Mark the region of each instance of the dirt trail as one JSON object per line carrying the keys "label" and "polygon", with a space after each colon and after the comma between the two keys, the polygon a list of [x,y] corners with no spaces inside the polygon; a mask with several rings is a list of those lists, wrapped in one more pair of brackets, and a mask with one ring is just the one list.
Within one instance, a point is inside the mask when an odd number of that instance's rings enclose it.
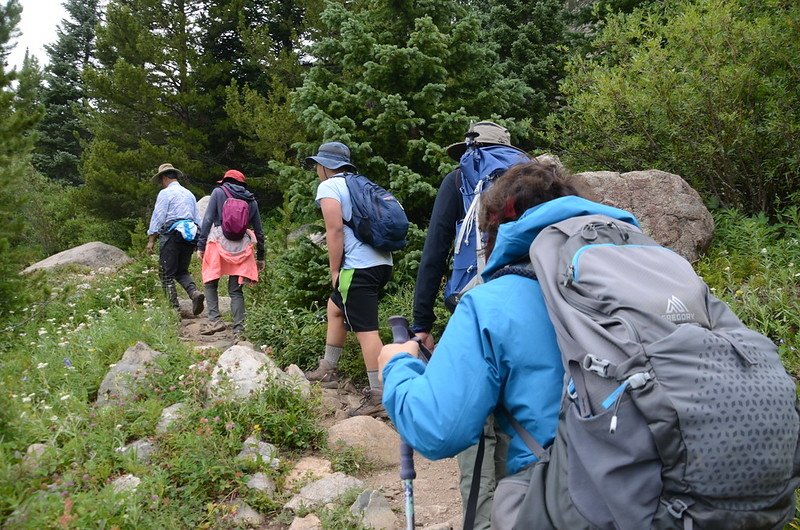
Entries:
{"label": "dirt trail", "polygon": [[[414,463],[417,477],[414,481],[415,515],[416,528],[430,527],[440,530],[461,528],[462,523],[461,510],[461,500],[458,486],[459,472],[455,458],[434,461],[430,461],[415,453]],[[404,501],[401,480],[399,476],[399,465],[386,468],[381,468],[366,476],[359,477],[372,489],[381,490],[398,516],[399,528],[404,528]],[[209,336],[199,333],[207,321],[203,312],[198,318],[183,310],[181,324],[181,340],[201,346],[214,347],[223,351],[235,343],[231,329]],[[358,404],[361,394],[351,385],[337,391],[326,391],[326,402],[335,404],[338,400],[338,409],[343,410]],[[323,419],[322,425],[327,428],[336,421],[334,414]],[[276,530],[284,527],[272,521],[262,528]]]}

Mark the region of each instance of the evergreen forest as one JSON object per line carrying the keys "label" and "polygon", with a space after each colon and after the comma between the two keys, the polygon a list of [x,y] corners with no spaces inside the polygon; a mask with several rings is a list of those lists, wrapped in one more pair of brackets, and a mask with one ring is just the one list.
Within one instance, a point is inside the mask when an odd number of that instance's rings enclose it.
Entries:
{"label": "evergreen forest", "polygon": [[[347,143],[359,170],[399,198],[411,222],[408,246],[394,255],[394,272],[381,304],[381,323],[391,314],[410,315],[416,272],[437,187],[455,164],[444,151],[475,122],[492,119],[508,128],[514,144],[534,155],[552,153],[572,172],[660,170],[682,176],[700,194],[716,223],[715,240],[694,268],[744,322],[773,339],[790,374],[800,376],[800,33],[800,2],[785,0],[62,0],[67,13],[46,48],[46,62],[28,54],[19,68],[9,66],[8,56],[17,44],[22,7],[18,0],[0,0],[0,445],[0,523],[24,510],[28,528],[217,528],[227,498],[239,495],[264,514],[278,514],[277,501],[246,490],[231,458],[256,426],[290,456],[323,449],[341,471],[354,470],[365,456],[327,449],[310,405],[276,389],[248,403],[192,407],[179,437],[165,436],[150,477],[135,496],[121,501],[104,487],[110,478],[142,468],[113,449],[152,431],[162,409],[181,400],[199,404],[202,382],[182,378],[199,358],[177,338],[176,322],[158,283],[157,260],[144,254],[148,221],[158,189],[150,180],[160,164],[170,162],[186,175],[181,182],[199,198],[209,194],[227,169],[241,170],[258,201],[266,235],[266,271],[247,292],[247,341],[268,347],[279,366],[314,367],[325,341],[325,304],[330,291],[327,251],[304,236],[325,230],[314,196],[319,177],[301,162],[326,141]],[[96,410],[92,403],[107,367],[137,340],[177,353],[154,375],[140,399],[119,411]],[[96,240],[124,249],[135,261],[116,276],[83,281],[82,270],[22,275],[22,268],[54,254]],[[348,338],[341,369],[356,381],[367,380],[356,341]],[[34,473],[20,466],[26,448],[41,441],[55,448]],[[353,528],[347,516],[331,510],[323,521],[325,528]],[[441,306],[434,334],[439,337],[449,314]]]}

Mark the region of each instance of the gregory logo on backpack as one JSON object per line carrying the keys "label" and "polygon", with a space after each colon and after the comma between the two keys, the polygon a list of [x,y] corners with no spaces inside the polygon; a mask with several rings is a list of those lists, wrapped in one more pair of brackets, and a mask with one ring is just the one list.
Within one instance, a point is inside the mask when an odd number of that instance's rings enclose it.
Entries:
{"label": "gregory logo on backpack", "polygon": [[352,218],[344,223],[352,229],[358,239],[378,250],[387,251],[394,251],[404,248],[409,224],[406,214],[397,199],[383,188],[362,175],[350,173],[345,173],[341,175],[345,179],[352,203]]}
{"label": "gregory logo on backpack", "polygon": [[673,295],[667,300],[666,313],[661,316],[671,321],[676,322],[693,321],[695,314],[689,311],[689,310],[686,306],[680,299]]}
{"label": "gregory logo on backpack", "polygon": [[800,482],[800,418],[795,384],[784,368],[772,341],[745,326],[723,302],[716,298],[684,258],[647,237],[634,225],[607,216],[583,214],[543,228],[530,246],[530,258],[556,332],[570,388],[563,397],[556,439],[545,452],[526,444],[540,458],[531,474],[525,500],[517,516],[515,528],[558,529],[726,528],[779,529],[795,516],[794,492]]}
{"label": "gregory logo on backpack", "polygon": [[222,184],[221,188],[227,197],[223,205],[221,217],[221,226],[223,234],[226,238],[232,241],[238,241],[242,239],[246,232],[249,221],[249,205],[247,201],[234,197],[226,187]]}

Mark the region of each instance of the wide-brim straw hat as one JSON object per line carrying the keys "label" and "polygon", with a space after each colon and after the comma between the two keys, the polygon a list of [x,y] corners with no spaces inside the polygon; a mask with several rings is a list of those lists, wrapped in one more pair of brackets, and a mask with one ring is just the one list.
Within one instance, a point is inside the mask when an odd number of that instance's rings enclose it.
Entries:
{"label": "wide-brim straw hat", "polygon": [[161,177],[166,174],[171,172],[175,174],[175,178],[179,178],[183,177],[183,173],[179,170],[168,163],[160,164],[157,174],[153,175],[151,179],[153,183],[159,183]]}
{"label": "wide-brim straw hat", "polygon": [[511,139],[509,131],[504,127],[496,123],[489,121],[484,121],[472,125],[465,136],[465,141],[456,143],[449,145],[446,149],[448,156],[457,161],[460,161],[462,155],[466,152],[468,145],[471,136],[475,136],[474,141],[477,146],[502,145],[520,151],[520,153],[526,154],[525,152],[511,144]]}

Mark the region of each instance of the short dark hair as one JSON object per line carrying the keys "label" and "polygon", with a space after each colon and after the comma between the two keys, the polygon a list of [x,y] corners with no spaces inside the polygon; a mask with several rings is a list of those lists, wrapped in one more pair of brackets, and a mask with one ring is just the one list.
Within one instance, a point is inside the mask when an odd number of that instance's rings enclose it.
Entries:
{"label": "short dark hair", "polygon": [[561,165],[552,160],[534,161],[513,166],[494,182],[481,198],[481,208],[479,216],[480,229],[487,234],[486,254],[492,251],[500,224],[518,219],[528,209],[554,199],[571,195],[585,197],[586,195],[581,186]]}

